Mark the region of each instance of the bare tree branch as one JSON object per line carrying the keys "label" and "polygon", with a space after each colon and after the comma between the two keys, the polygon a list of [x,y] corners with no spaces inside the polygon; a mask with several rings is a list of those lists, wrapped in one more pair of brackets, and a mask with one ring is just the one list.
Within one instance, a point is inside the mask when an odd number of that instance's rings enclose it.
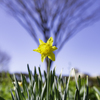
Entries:
{"label": "bare tree branch", "polygon": [[8,71],[8,64],[11,58],[10,57],[8,54],[0,50],[0,72],[3,71]]}
{"label": "bare tree branch", "polygon": [[[92,0],[27,0],[0,0],[0,6],[10,13],[29,33],[33,38],[36,42],[38,45],[38,35],[42,34],[43,37],[46,42],[51,35],[52,35],[54,39],[54,46],[55,44],[58,48],[59,49],[55,52],[56,54],[57,55],[61,49],[62,49],[66,42],[81,30],[89,25],[93,24],[95,22],[100,19],[100,6],[96,4],[99,3],[100,3],[99,0],[96,1]],[[38,32],[37,34],[37,30],[39,30]]]}

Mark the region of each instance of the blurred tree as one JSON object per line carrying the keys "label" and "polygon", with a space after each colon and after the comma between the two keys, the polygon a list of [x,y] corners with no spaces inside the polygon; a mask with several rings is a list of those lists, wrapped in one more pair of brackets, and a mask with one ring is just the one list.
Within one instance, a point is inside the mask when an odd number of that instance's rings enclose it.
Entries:
{"label": "blurred tree", "polygon": [[8,71],[8,64],[10,60],[10,56],[6,53],[0,50],[0,72],[3,71]]}
{"label": "blurred tree", "polygon": [[[96,2],[93,0],[0,0],[0,4],[2,8],[6,10],[10,14],[25,28],[35,41],[38,45],[39,44],[38,39],[42,36],[45,42],[46,42],[51,35],[54,39],[54,45],[58,47],[58,50],[54,53],[57,55],[67,41],[82,29],[87,26],[90,25],[99,19],[100,19],[100,4],[98,4],[99,0],[96,1]],[[48,66],[48,59],[46,59],[47,64]],[[51,62],[52,64],[52,61]]]}

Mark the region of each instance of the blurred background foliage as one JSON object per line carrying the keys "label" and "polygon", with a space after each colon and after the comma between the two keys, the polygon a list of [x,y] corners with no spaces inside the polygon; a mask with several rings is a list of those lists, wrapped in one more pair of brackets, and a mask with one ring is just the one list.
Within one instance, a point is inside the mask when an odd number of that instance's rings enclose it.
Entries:
{"label": "blurred background foliage", "polygon": [[13,88],[12,80],[11,80],[9,72],[4,73],[6,72],[1,72],[0,75],[0,97],[6,98],[4,99],[7,100],[11,100],[11,94],[10,89]]}

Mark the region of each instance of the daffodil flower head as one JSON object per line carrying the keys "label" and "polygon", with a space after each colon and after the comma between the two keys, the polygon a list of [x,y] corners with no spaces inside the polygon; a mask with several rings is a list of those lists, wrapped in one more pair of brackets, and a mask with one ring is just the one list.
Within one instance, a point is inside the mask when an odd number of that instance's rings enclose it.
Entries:
{"label": "daffodil flower head", "polygon": [[18,82],[19,86],[22,86],[22,82]]}
{"label": "daffodil flower head", "polygon": [[[18,82],[19,86],[22,87],[22,82]],[[14,91],[16,87],[14,85]],[[12,83],[15,85],[15,82]]]}
{"label": "daffodil flower head", "polygon": [[54,51],[58,48],[56,46],[52,46],[53,44],[53,39],[54,38],[50,37],[47,42],[48,43],[43,42],[40,38],[39,41],[40,44],[38,48],[33,50],[34,51],[39,52],[41,55],[41,61],[43,62],[46,57],[47,57],[53,61],[55,61],[55,56],[53,52]]}

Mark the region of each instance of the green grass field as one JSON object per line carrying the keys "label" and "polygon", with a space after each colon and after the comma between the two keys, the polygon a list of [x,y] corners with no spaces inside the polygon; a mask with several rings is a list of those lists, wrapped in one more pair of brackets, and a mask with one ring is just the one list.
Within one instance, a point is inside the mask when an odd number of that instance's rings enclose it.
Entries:
{"label": "green grass field", "polygon": [[[6,100],[100,100],[100,81],[99,77],[97,78],[87,77],[89,76],[83,77],[81,79],[80,75],[77,79],[76,76],[76,75],[73,77],[71,77],[71,72],[70,75],[67,77],[62,77],[62,75],[56,76],[55,68],[53,71],[49,71],[49,74],[44,71],[44,73],[42,76],[40,68],[38,68],[39,74],[37,74],[37,71],[35,67],[34,70],[33,75],[32,72],[29,68],[29,65],[27,65],[28,67],[28,75],[23,74],[15,75],[11,75],[8,73],[4,73],[4,72],[0,74],[0,98],[1,96],[0,100],[4,100],[1,98],[3,98]],[[19,81],[23,82],[22,83],[22,85],[18,84]],[[13,83],[14,82],[16,83]]]}

